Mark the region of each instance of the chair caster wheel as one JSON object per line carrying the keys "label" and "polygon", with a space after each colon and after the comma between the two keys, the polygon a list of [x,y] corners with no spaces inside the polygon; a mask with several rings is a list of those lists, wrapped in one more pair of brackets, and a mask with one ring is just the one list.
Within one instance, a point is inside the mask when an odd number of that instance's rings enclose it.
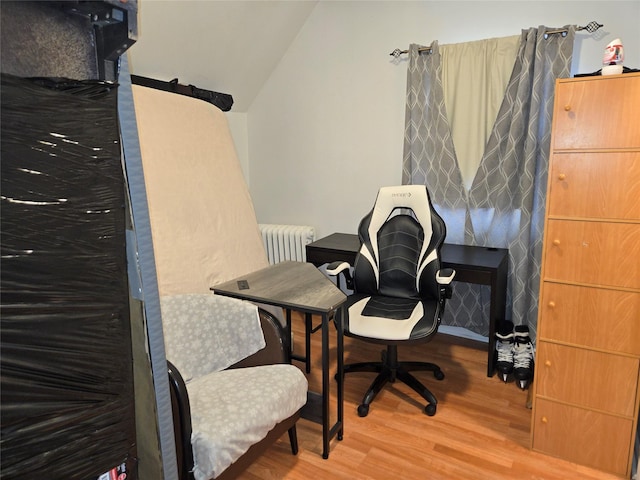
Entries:
{"label": "chair caster wheel", "polygon": [[434,377],[439,381],[444,379],[445,377],[444,373],[440,370],[434,372]]}
{"label": "chair caster wheel", "polygon": [[360,404],[362,405],[359,405],[357,410],[359,417],[365,417],[368,415],[369,411],[369,405],[364,404]]}
{"label": "chair caster wheel", "polygon": [[424,411],[427,416],[434,416],[436,412],[437,408],[437,405],[435,404],[429,404],[425,407]]}

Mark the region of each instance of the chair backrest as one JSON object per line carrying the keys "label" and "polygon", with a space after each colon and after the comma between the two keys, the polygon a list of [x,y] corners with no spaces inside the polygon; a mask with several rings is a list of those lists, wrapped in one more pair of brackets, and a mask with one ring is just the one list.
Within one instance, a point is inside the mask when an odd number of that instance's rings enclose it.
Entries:
{"label": "chair backrest", "polygon": [[440,269],[440,249],[446,235],[446,228],[442,219],[433,208],[426,187],[421,185],[402,185],[404,186],[384,187],[379,190],[373,209],[360,223],[358,233],[361,245],[354,267],[354,287],[356,292],[404,298],[438,298],[441,293],[434,274]]}

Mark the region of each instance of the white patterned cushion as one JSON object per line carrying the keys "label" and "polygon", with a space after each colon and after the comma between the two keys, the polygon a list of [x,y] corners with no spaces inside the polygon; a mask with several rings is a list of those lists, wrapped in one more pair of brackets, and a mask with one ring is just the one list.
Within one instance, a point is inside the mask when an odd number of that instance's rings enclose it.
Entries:
{"label": "white patterned cushion", "polygon": [[265,342],[260,323],[257,307],[248,302],[212,294],[184,294],[161,297],[161,308],[166,357],[178,368],[186,383],[193,379],[228,367],[265,347]]}
{"label": "white patterned cushion", "polygon": [[276,424],[292,415],[306,403],[308,386],[305,376],[297,367],[287,364],[270,365],[227,370],[213,373],[194,380],[186,385],[190,401],[192,426],[192,443],[194,458],[194,475],[196,480],[205,480],[217,476],[249,449],[254,444],[263,439]]}

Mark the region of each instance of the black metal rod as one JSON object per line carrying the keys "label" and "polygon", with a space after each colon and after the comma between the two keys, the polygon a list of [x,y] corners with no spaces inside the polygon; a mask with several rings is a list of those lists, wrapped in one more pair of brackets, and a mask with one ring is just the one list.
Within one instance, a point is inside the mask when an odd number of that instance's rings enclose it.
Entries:
{"label": "black metal rod", "polygon": [[[398,58],[400,55],[408,53],[408,50],[401,50],[397,48],[392,52],[391,51],[390,55],[395,57]],[[418,52],[426,52],[429,54],[433,53],[432,52],[432,48],[433,47],[430,46],[426,47],[420,47],[418,48]]]}
{"label": "black metal rod", "polygon": [[[590,33],[593,33],[605,25],[599,23],[595,21],[591,21],[585,26],[578,26],[576,29],[577,31],[586,30]],[[549,35],[561,33],[563,36],[567,34],[568,30],[566,29],[557,29],[555,30],[547,30],[545,33],[545,40]],[[408,50],[401,50],[397,48],[389,54],[397,58],[401,55],[408,53]],[[432,47],[430,46],[428,47],[422,47],[418,48],[418,52],[425,52],[432,53]]]}
{"label": "black metal rod", "polygon": [[[596,31],[600,28],[604,26],[603,24],[599,24],[598,22],[593,21],[584,26],[577,26],[576,31],[586,30],[590,33],[594,33]],[[545,32],[545,37],[552,34],[556,34],[558,33],[565,34],[569,31],[566,29],[558,29],[554,30],[549,30]]]}

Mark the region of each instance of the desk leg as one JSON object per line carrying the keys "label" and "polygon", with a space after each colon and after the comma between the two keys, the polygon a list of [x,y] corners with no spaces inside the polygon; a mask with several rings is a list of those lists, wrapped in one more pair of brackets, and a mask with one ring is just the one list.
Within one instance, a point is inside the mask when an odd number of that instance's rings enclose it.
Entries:
{"label": "desk leg", "polygon": [[496,330],[498,322],[505,320],[506,310],[507,269],[507,263],[505,260],[498,268],[496,272],[492,275],[490,299],[490,324],[488,344],[487,376],[492,377],[495,369],[496,353],[495,349],[496,345]]}

